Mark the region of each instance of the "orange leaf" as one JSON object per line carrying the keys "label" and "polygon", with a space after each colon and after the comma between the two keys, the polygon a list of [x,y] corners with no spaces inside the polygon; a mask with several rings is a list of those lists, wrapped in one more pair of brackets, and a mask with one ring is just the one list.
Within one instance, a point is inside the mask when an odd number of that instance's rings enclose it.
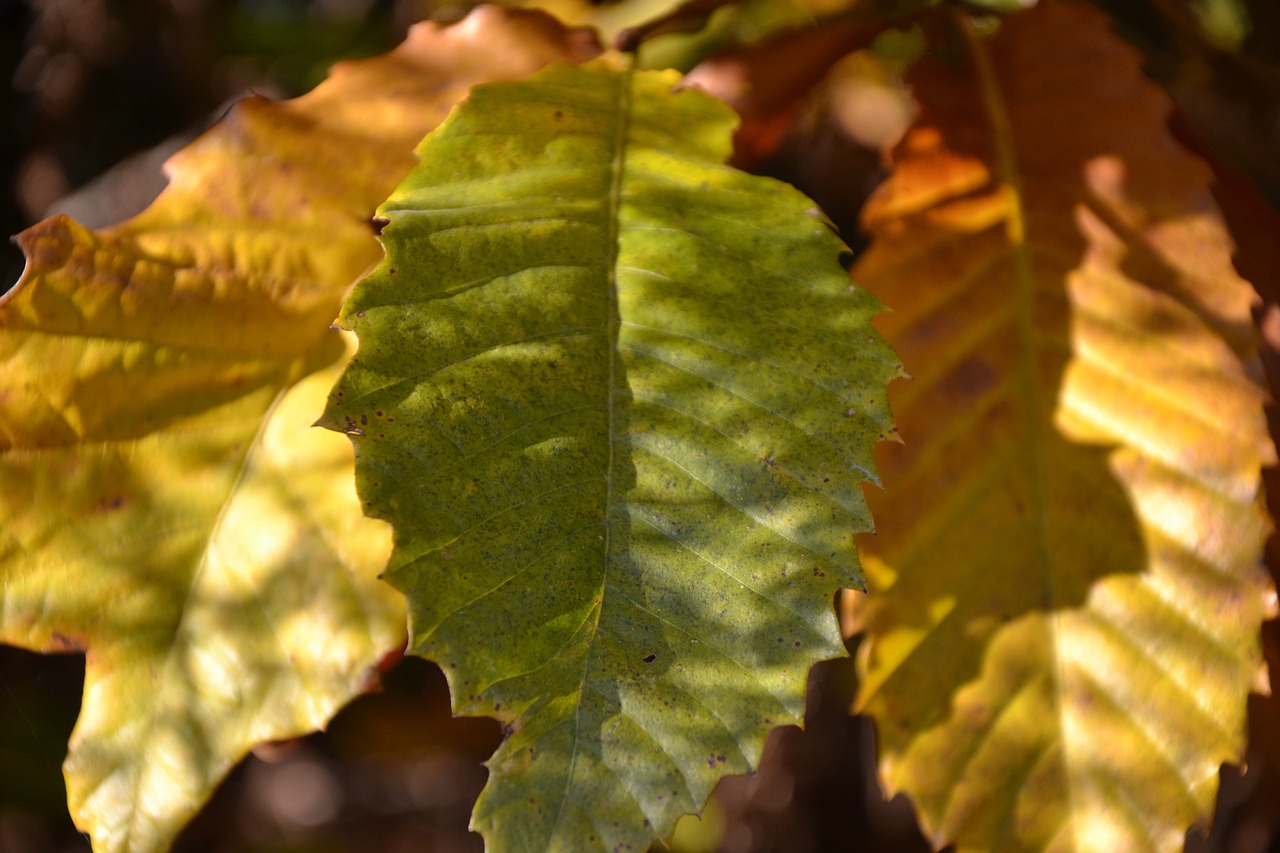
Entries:
{"label": "orange leaf", "polygon": [[911,79],[922,115],[893,155],[893,175],[865,212],[875,242],[853,275],[895,310],[880,324],[915,379],[892,395],[905,445],[882,450],[885,491],[872,502],[879,535],[861,542],[872,590],[858,614],[868,633],[860,704],[880,725],[887,782],[913,794],[936,841],[953,840],[961,850],[1179,850],[1187,825],[1210,814],[1220,764],[1242,754],[1246,694],[1261,670],[1257,628],[1275,595],[1259,561],[1268,524],[1260,507],[1259,469],[1276,458],[1263,417],[1250,288],[1230,267],[1231,243],[1208,191],[1208,171],[1178,146],[1166,128],[1167,101],[1141,74],[1137,55],[1108,32],[1103,17],[1083,3],[1047,2],[1008,19],[988,45],[957,16],[965,40],[921,63]]}

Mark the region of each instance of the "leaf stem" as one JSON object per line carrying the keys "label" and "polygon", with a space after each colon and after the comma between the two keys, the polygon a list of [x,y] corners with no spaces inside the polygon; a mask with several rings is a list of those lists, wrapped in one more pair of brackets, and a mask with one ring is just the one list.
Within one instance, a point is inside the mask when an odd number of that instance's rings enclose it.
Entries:
{"label": "leaf stem", "polygon": [[1024,247],[1026,239],[1025,219],[1022,204],[1023,192],[1016,150],[1013,144],[1013,132],[994,67],[982,35],[978,33],[969,17],[959,10],[953,10],[952,14],[957,27],[963,36],[977,76],[984,110],[992,131],[996,176],[1011,192],[1006,228],[1010,243],[1015,247]]}

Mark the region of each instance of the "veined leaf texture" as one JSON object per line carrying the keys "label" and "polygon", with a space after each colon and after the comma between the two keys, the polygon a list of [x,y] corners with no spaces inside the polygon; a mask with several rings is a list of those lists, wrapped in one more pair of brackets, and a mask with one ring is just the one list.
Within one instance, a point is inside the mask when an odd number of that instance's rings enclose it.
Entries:
{"label": "veined leaf texture", "polygon": [[581,58],[595,49],[545,16],[486,9],[454,28],[419,27],[401,48],[376,60],[340,65],[326,85],[283,105],[250,98],[168,164],[172,184],[145,213],[121,225],[95,234],[62,217],[48,220],[22,234],[28,267],[0,308],[0,641],[42,650],[86,653],[85,695],[64,768],[71,814],[99,851],[164,851],[230,768],[258,742],[313,732],[362,688],[375,664],[404,634],[401,597],[376,580],[392,544],[385,524],[363,518],[355,496],[351,448],[343,438],[311,427],[345,359],[345,343],[329,326],[347,289],[380,255],[367,220],[412,165],[412,147],[476,81],[523,77],[552,59]]}
{"label": "veined leaf texture", "polygon": [[332,395],[324,423],[353,437],[360,493],[370,514],[393,522],[396,544],[386,578],[409,597],[412,651],[442,664],[459,713],[495,715],[509,726],[472,820],[493,851],[639,851],[703,803],[720,776],[754,767],[769,729],[800,719],[808,666],[844,652],[830,602],[836,589],[862,584],[852,537],[870,525],[860,485],[875,479],[872,446],[892,432],[884,386],[901,372],[899,362],[869,325],[880,304],[848,280],[837,261],[843,247],[812,203],[791,188],[727,168],[733,113],[699,91],[674,91],[678,74],[630,71],[602,61],[585,67],[555,66],[522,83],[481,86],[419,150],[422,163],[380,209],[387,259],[347,300],[340,321],[359,336],[359,351]]}
{"label": "veined leaf texture", "polygon": [[861,707],[878,722],[887,783],[913,796],[936,840],[965,850],[1168,851],[1180,849],[1188,826],[1211,817],[1220,763],[1242,758],[1246,696],[1260,674],[1259,623],[1273,607],[1274,591],[1259,561],[1269,524],[1260,508],[1260,468],[1276,461],[1263,416],[1251,306],[1255,295],[1231,267],[1231,243],[1208,191],[1209,172],[1170,137],[1165,97],[1142,76],[1139,57],[1108,31],[1105,19],[1088,5],[1057,0],[1007,19],[990,42],[969,32],[960,50],[924,59],[910,77],[922,114],[893,155],[892,176],[864,212],[875,242],[853,276],[897,310],[880,324],[916,381],[898,387],[893,400],[905,444],[882,452],[885,491],[872,500],[879,536],[861,540],[872,593],[859,616],[867,632]]}

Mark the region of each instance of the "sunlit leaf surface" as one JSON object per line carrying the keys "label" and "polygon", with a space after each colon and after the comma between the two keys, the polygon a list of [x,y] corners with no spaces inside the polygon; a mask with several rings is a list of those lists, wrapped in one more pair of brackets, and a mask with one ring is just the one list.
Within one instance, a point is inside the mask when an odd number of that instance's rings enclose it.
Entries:
{"label": "sunlit leaf surface", "polygon": [[328,82],[306,97],[281,104],[251,98],[170,162],[171,187],[144,213],[123,225],[94,234],[62,217],[43,222],[21,235],[29,266],[0,308],[0,640],[39,650],[86,652],[85,696],[65,766],[71,814],[100,851],[162,851],[227,771],[257,742],[315,730],[360,689],[380,655],[392,648],[404,629],[400,597],[374,579],[391,548],[386,525],[361,517],[354,491],[350,445],[339,435],[311,428],[344,361],[344,341],[329,326],[350,283],[381,256],[369,222],[374,209],[412,166],[412,147],[476,81],[522,77],[552,59],[588,56],[592,44],[541,16],[483,10],[453,28],[419,27],[400,49],[376,60],[340,65]]}
{"label": "sunlit leaf surface", "polygon": [[905,444],[882,453],[885,492],[872,500],[879,536],[860,539],[872,593],[861,616],[868,632],[861,705],[879,724],[886,782],[911,794],[939,844],[954,840],[960,850],[1173,851],[1190,824],[1210,817],[1220,762],[1241,759],[1246,695],[1259,673],[1258,627],[1274,595],[1259,562],[1268,524],[1259,507],[1259,469],[1275,459],[1263,418],[1249,288],[1232,270],[1230,241],[1208,192],[1208,171],[1174,142],[1165,125],[1168,104],[1142,76],[1138,57],[1109,33],[1102,17],[1081,3],[1047,2],[1006,22],[991,43],[972,35],[919,65],[911,82],[922,116],[893,155],[893,174],[865,214],[876,240],[853,276],[897,310],[880,324],[916,381],[896,386],[893,401]]}
{"label": "sunlit leaf surface", "polygon": [[852,537],[870,526],[860,484],[874,478],[871,446],[891,429],[884,388],[901,368],[868,323],[879,303],[849,283],[837,261],[842,246],[812,205],[793,189],[726,168],[733,118],[727,107],[696,91],[672,92],[677,75],[636,73],[598,64],[582,68],[559,65],[521,84],[481,87],[419,151],[423,163],[382,207],[388,258],[349,298],[340,321],[359,335],[360,349],[332,398],[324,421],[355,441],[359,488],[370,514],[392,521],[397,542],[387,578],[410,597],[411,650],[443,665],[458,713],[495,715],[509,726],[472,820],[494,851],[641,851],[683,813],[699,810],[718,777],[754,767],[769,728],[800,720],[808,666],[843,652],[830,603],[835,589],[862,583]]}

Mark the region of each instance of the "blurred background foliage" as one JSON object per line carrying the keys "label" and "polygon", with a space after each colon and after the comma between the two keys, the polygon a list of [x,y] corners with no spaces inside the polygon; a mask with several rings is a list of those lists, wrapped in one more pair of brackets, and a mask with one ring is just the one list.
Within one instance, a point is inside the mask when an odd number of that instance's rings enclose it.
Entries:
{"label": "blurred background foliage", "polygon": [[[288,98],[313,88],[337,59],[375,54],[393,47],[415,21],[460,19],[474,3],[463,0],[0,0],[0,70],[8,81],[2,106],[0,227],[9,236],[59,210],[97,228],[141,211],[164,185],[161,163],[248,91]],[[741,165],[791,181],[819,201],[858,249],[857,218],[863,200],[882,177],[878,149],[900,134],[912,117],[901,74],[922,46],[911,26],[878,34],[873,49],[842,55],[871,41],[867,29],[844,29],[814,41],[806,27],[879,27],[878,16],[924,10],[942,0],[644,0],[542,0],[535,2],[568,22],[597,26],[607,41],[650,19],[672,14],[667,26],[642,47],[642,63],[693,70],[722,94],[775,68],[775,88],[743,95],[751,137],[739,136]],[[484,845],[466,829],[472,802],[486,779],[482,764],[502,737],[490,719],[451,719],[445,680],[434,665],[408,658],[388,670],[381,690],[353,702],[322,735],[260,748],[236,770],[176,844],[181,851],[477,851]],[[928,851],[905,798],[885,802],[874,773],[874,735],[868,721],[847,714],[856,683],[851,659],[821,664],[811,675],[806,730],[783,729],[771,736],[759,774],[724,780],[702,818],[682,821],[671,849],[683,853],[767,851]],[[1169,90],[1180,110],[1174,121],[1193,143],[1256,186],[1273,206],[1280,204],[1280,4],[1273,0],[1094,0],[1147,56],[1149,74]],[[0,852],[37,853],[89,850],[68,819],[59,765],[79,708],[83,663],[79,656],[41,656],[0,645]],[[1218,826],[1188,833],[1189,851],[1280,852],[1280,771],[1248,774],[1225,769]],[[1252,697],[1253,748],[1280,754],[1280,702]],[[4,243],[1,290],[13,286],[24,264],[16,245]],[[968,0],[973,12],[1012,10],[1032,0]],[[1269,656],[1280,652],[1273,624],[1266,635]]]}

